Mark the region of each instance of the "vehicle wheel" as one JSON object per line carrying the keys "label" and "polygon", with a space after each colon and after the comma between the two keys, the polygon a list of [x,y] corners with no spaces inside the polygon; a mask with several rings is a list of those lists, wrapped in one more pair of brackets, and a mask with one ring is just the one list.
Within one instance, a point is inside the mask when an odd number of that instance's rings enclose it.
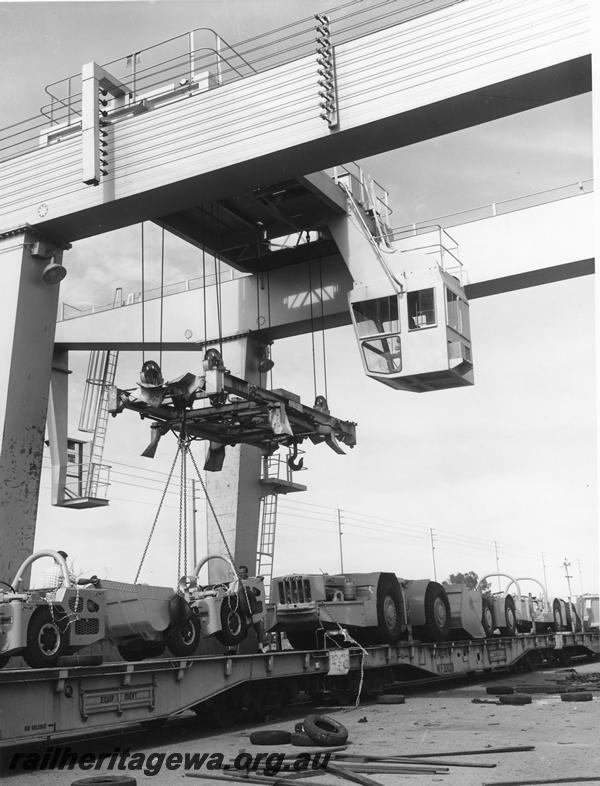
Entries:
{"label": "vehicle wheel", "polygon": [[306,733],[317,745],[332,746],[343,745],[346,741],[348,737],[348,731],[345,726],[329,716],[321,715],[309,715],[304,719],[303,724]]}
{"label": "vehicle wheel", "polygon": [[57,663],[59,658],[66,652],[68,645],[66,632],[62,631],[55,610],[54,619],[48,608],[40,608],[34,612],[29,623],[27,634],[27,645],[22,654],[27,664],[33,668],[54,667]]}
{"label": "vehicle wheel", "polygon": [[562,611],[560,601],[557,599],[555,599],[553,605],[553,611],[554,627],[555,631],[560,631],[564,630],[564,622],[562,616]]}
{"label": "vehicle wheel", "polygon": [[214,635],[220,643],[229,646],[234,646],[240,643],[246,638],[247,632],[247,624],[239,609],[232,609],[228,600],[224,600],[221,606],[220,614],[221,630]]}
{"label": "vehicle wheel", "polygon": [[312,650],[317,649],[316,630],[303,630],[286,632],[287,639],[294,650]]}
{"label": "vehicle wheel", "polygon": [[0,669],[1,669],[9,662],[10,658],[10,656],[1,656],[0,659]]}
{"label": "vehicle wheel", "polygon": [[443,587],[435,582],[430,582],[425,593],[424,608],[426,623],[422,630],[424,640],[431,641],[444,641],[449,639],[450,635],[450,609],[448,600]]}
{"label": "vehicle wheel", "polygon": [[250,743],[257,745],[274,745],[289,744],[291,740],[291,732],[284,730],[263,730],[250,733]]}
{"label": "vehicle wheel", "polygon": [[395,576],[385,573],[380,575],[377,587],[377,643],[396,643],[400,638],[404,629],[403,618],[403,608],[401,596],[401,589]]}
{"label": "vehicle wheel", "polygon": [[178,657],[188,657],[194,655],[198,648],[201,635],[201,628],[198,620],[194,615],[170,632],[167,638],[167,645],[172,654]]}
{"label": "vehicle wheel", "polygon": [[486,637],[490,637],[493,635],[494,625],[492,603],[488,598],[484,597],[483,600],[482,613],[482,617],[481,621]]}
{"label": "vehicle wheel", "polygon": [[505,626],[500,628],[502,635],[507,636],[514,636],[517,631],[516,611],[513,598],[508,594],[505,601],[504,617],[505,615]]}

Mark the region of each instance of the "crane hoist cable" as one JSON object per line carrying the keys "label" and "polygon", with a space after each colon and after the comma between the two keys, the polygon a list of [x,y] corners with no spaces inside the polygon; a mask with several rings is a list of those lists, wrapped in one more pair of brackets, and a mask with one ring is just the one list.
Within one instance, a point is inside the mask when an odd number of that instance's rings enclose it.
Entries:
{"label": "crane hoist cable", "polygon": [[323,287],[322,268],[322,260],[319,260],[319,283],[320,291],[321,313],[321,322],[322,344],[323,363],[324,385],[324,390],[325,398],[328,399],[327,370],[326,345],[325,334],[324,307]]}
{"label": "crane hoist cable", "polygon": [[[311,335],[312,357],[313,378],[314,396],[316,400],[317,394],[317,385],[316,362],[315,339],[313,303],[312,272],[312,260],[309,258],[308,265],[308,282],[310,302],[310,313]],[[310,245],[310,237],[307,232],[308,238],[308,242]]]}
{"label": "crane hoist cable", "polygon": [[204,341],[204,347],[206,347],[207,341],[207,308],[206,285],[206,259],[205,236],[205,213],[204,206],[201,207],[201,224],[202,246],[202,265],[203,313]]}
{"label": "crane hoist cable", "polygon": [[142,221],[141,226],[141,316],[142,338],[142,362],[145,363],[145,287],[145,270],[144,247],[145,247],[144,240],[144,224]]}
{"label": "crane hoist cable", "polygon": [[163,338],[163,314],[164,292],[164,275],[165,253],[165,230],[162,226],[161,243],[161,272],[160,295],[160,315],[159,338],[159,364],[162,368]]}

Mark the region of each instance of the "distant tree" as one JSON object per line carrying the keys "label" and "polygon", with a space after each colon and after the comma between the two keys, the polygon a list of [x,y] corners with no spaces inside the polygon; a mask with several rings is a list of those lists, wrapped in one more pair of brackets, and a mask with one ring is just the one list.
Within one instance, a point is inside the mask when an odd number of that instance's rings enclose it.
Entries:
{"label": "distant tree", "polygon": [[[479,578],[477,573],[473,571],[471,571],[464,573],[460,572],[455,574],[451,574],[446,581],[446,583],[457,585],[465,585],[470,589],[476,589],[479,583]],[[484,580],[481,590],[485,591],[490,589],[490,583]]]}

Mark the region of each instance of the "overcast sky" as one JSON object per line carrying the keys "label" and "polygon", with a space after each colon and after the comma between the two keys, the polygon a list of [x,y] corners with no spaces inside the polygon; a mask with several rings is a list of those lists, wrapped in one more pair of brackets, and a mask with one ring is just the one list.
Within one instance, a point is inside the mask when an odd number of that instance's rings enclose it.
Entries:
{"label": "overcast sky", "polygon": [[[574,589],[588,591],[598,591],[596,495],[593,280],[587,277],[472,302],[472,326],[476,383],[475,387],[420,395],[393,391],[364,377],[351,328],[328,331],[326,338],[329,404],[335,415],[359,422],[358,445],[350,455],[338,458],[324,446],[310,448],[301,480],[310,490],[282,502],[274,571],[339,570],[339,550],[335,508],[343,509],[345,569],[390,569],[406,577],[432,575],[431,532],[433,528],[438,579],[458,570],[495,571],[497,547],[502,572],[542,577],[542,551],[551,592],[567,594],[562,559],[569,557]],[[390,192],[396,226],[591,178],[591,96],[585,95],[361,162]],[[103,63],[195,27],[213,27],[232,43],[324,9],[323,3],[291,0],[197,0],[193,2],[0,3],[0,41],[4,69],[1,127],[33,115],[44,101],[43,86],[76,72],[91,59]],[[36,547],[66,548],[81,569],[130,580],[160,496],[159,482],[172,460],[174,445],[163,444],[154,463],[138,457],[147,437],[147,426],[126,414],[111,422],[105,457],[113,466],[110,508],[80,513],[50,508],[48,472],[43,477]],[[130,292],[139,289],[139,227],[80,242],[64,258],[70,274],[62,285],[61,299],[78,306],[110,302],[117,285]],[[274,349],[274,384],[301,394],[305,403],[311,403],[313,387],[310,335],[278,342]],[[173,495],[158,528],[144,580],[171,582],[176,557],[177,499]],[[196,255],[173,237],[167,239],[167,281],[198,276]],[[87,358],[73,353],[71,417],[76,427]],[[199,370],[200,357],[176,355],[165,360],[167,376]],[[117,381],[122,388],[134,385],[141,357],[122,356]],[[157,230],[149,226],[147,279],[150,287],[158,281]],[[507,253],[521,238],[507,238]]]}

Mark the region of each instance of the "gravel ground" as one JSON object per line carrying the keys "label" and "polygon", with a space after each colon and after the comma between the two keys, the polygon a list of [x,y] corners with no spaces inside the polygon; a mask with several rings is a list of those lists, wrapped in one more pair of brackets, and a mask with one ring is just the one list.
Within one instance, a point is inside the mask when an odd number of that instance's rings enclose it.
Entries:
{"label": "gravel ground", "polygon": [[[445,774],[368,774],[370,778],[383,785],[443,783],[447,786],[471,786],[511,781],[527,784],[534,780],[565,778],[595,777],[594,783],[600,784],[600,691],[596,689],[593,700],[586,702],[562,702],[559,694],[533,694],[533,703],[523,706],[507,706],[487,703],[496,699],[485,690],[496,685],[536,685],[550,688],[581,687],[581,681],[599,677],[597,662],[576,667],[576,674],[563,670],[499,676],[479,682],[461,682],[441,688],[407,692],[405,704],[366,703],[355,709],[326,708],[321,710],[342,722],[349,730],[348,753],[399,755],[531,745],[536,746],[534,751],[452,757],[449,761],[494,764],[494,768],[470,768],[454,766]],[[237,728],[219,733],[199,729],[196,722],[181,718],[156,731],[114,736],[99,743],[72,745],[73,749],[112,752],[117,748],[135,753],[223,753],[226,761],[244,750],[255,753],[266,749],[250,744],[248,736],[252,730],[271,728],[293,729],[294,723],[316,708],[305,706],[290,709],[285,716],[251,728]],[[5,770],[0,780],[10,786],[25,784],[70,784],[80,778],[105,774],[134,776],[138,784],[207,783],[220,784],[217,779],[201,780],[185,778],[182,770],[168,771],[164,765],[156,775],[115,770],[26,772]],[[331,774],[299,780],[310,785],[351,783]],[[269,752],[301,752],[302,748],[271,746]],[[10,763],[9,754],[5,757],[5,766]],[[473,703],[474,698],[486,703]]]}

